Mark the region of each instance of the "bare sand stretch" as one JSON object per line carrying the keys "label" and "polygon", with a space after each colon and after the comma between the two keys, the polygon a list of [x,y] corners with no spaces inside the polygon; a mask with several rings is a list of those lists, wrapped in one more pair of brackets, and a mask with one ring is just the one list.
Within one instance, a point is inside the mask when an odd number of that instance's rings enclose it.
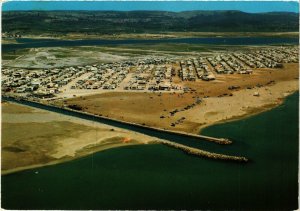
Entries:
{"label": "bare sand stretch", "polygon": [[[227,97],[219,98],[214,98],[206,99],[201,107],[199,107],[203,109],[193,110],[193,115],[191,112],[187,114],[190,120],[202,124],[197,131],[203,128],[218,122],[226,122],[231,121],[253,115],[273,108],[283,103],[284,98],[298,90],[298,79],[293,81],[280,82],[272,86],[268,87],[261,88],[257,88],[250,90],[237,91],[232,99]],[[258,93],[260,95],[255,97],[254,93]]]}
{"label": "bare sand stretch", "polygon": [[2,174],[5,174],[32,168],[59,163],[90,154],[94,152],[116,147],[140,144],[146,144],[158,140],[149,136],[109,126],[102,124],[50,112],[6,102],[2,104],[2,108]]}

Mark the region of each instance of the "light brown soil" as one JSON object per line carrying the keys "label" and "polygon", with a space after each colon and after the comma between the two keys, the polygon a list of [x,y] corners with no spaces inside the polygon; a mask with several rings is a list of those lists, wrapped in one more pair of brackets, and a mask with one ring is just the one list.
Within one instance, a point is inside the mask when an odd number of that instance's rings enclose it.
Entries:
{"label": "light brown soil", "polygon": [[2,107],[2,112],[7,114],[11,114],[26,113],[31,113],[35,111],[33,108],[22,106],[17,106],[13,104],[9,105],[11,104],[7,102],[2,102],[1,105],[2,105],[1,109]]}
{"label": "light brown soil", "polygon": [[58,163],[69,160],[103,150],[111,148],[139,144],[147,144],[157,139],[137,133],[108,126],[98,123],[88,121],[58,114],[41,110],[6,102],[1,104],[2,110],[2,129],[1,138],[2,142],[1,159],[1,169],[2,174],[6,174],[25,169]]}
{"label": "light brown soil", "polygon": [[177,108],[183,108],[187,105],[192,103],[196,100],[192,98],[194,94],[176,94],[170,93],[166,94],[152,93],[133,93],[126,92],[122,93],[108,93],[84,97],[67,101],[68,104],[78,104],[84,106],[84,110],[93,113],[98,114],[112,118],[115,118],[132,122],[136,122],[142,124],[154,126],[160,126],[162,122],[166,122],[170,123],[172,120],[172,118],[167,118],[161,119],[160,116],[163,115],[168,116],[169,112]]}

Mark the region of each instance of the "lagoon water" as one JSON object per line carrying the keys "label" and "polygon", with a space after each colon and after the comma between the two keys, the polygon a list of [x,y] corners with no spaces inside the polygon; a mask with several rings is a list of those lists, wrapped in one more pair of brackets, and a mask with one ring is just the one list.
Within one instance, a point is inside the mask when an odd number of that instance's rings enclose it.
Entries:
{"label": "lagoon water", "polygon": [[233,122],[212,126],[202,131],[204,135],[227,137],[234,141],[233,146],[214,146],[229,154],[241,154],[249,158],[251,162],[244,164],[206,159],[187,155],[181,151],[161,145],[132,146],[107,150],[79,159],[58,165],[29,170],[9,175],[2,176],[2,207],[8,209],[259,209],[278,209],[291,210],[297,208],[298,196],[298,111],[299,93],[297,92],[287,98],[284,104],[274,109],[252,117]]}
{"label": "lagoon water", "polygon": [[2,44],[2,51],[5,52],[21,49],[28,48],[54,47],[63,47],[86,46],[125,45],[132,44],[156,44],[167,43],[186,44],[223,45],[274,45],[289,44],[296,45],[300,42],[298,38],[264,37],[247,37],[225,38],[221,38],[217,37],[215,38],[187,38],[165,39],[152,39],[148,40],[144,39],[137,39],[115,40],[92,39],[86,40],[70,40],[48,39],[40,39],[20,38],[16,39],[19,44]]}

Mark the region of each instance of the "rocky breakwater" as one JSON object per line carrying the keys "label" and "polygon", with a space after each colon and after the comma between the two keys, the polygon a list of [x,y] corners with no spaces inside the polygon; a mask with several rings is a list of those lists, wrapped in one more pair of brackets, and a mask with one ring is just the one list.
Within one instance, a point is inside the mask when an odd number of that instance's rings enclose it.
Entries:
{"label": "rocky breakwater", "polygon": [[160,143],[168,146],[171,147],[182,150],[183,151],[188,154],[197,156],[201,157],[205,157],[207,158],[220,160],[233,161],[241,162],[245,163],[249,161],[246,157],[242,157],[236,156],[227,155],[215,153],[210,152],[203,150],[191,147],[176,143],[168,141],[162,140],[164,141],[157,141],[157,143]]}

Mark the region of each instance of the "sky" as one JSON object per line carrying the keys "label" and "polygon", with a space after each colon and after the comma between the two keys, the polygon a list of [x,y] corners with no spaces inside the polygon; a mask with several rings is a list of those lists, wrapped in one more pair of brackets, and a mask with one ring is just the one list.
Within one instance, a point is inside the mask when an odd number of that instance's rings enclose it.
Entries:
{"label": "sky", "polygon": [[280,11],[281,12],[299,12],[299,3],[296,1],[9,1],[2,4],[2,11],[29,10],[114,10],[121,11],[144,10],[150,10],[171,11],[175,12],[197,10],[238,10],[251,13]]}

